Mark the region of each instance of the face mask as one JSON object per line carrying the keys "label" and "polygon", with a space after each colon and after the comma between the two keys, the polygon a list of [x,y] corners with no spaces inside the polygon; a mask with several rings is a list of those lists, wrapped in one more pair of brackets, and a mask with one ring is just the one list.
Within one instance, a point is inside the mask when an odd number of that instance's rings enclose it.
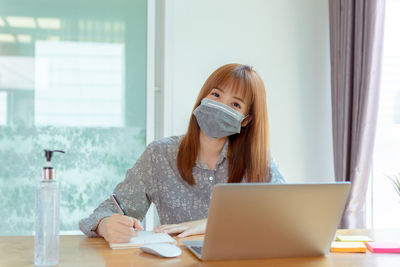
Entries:
{"label": "face mask", "polygon": [[241,128],[241,124],[245,117],[242,113],[226,105],[219,102],[204,98],[199,106],[195,109],[193,113],[196,118],[200,128],[208,137],[215,138],[220,138],[232,135],[240,132]]}

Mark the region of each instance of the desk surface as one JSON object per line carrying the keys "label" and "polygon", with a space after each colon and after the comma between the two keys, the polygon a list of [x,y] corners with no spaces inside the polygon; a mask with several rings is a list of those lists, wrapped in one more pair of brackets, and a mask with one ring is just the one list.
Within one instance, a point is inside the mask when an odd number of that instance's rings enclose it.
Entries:
{"label": "desk surface", "polygon": [[[352,266],[399,266],[400,260],[400,254],[376,254],[368,252],[366,254],[362,253],[331,253],[325,257],[293,258],[284,258],[236,261],[225,261],[203,262],[199,261],[187,248],[182,246],[182,240],[198,240],[204,238],[201,236],[196,236],[178,240],[178,245],[180,245],[183,251],[182,255],[176,258],[169,259],[165,259],[144,253],[137,249],[114,250],[110,249],[107,243],[101,238],[89,238],[83,236],[61,236],[60,241],[60,266],[72,266],[76,267],[85,266],[195,266],[279,266]],[[0,266],[33,266],[33,255],[34,241],[33,236],[10,236],[8,237],[0,237]],[[400,240],[400,229],[394,230],[338,230],[338,234],[347,234],[368,235],[375,239],[396,240]]]}

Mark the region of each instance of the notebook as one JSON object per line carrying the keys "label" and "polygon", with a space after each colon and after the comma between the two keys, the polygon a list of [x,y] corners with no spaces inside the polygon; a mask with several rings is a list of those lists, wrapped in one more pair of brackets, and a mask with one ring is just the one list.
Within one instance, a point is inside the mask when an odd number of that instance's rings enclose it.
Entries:
{"label": "notebook", "polygon": [[331,252],[356,252],[365,253],[367,249],[364,243],[362,242],[332,242],[331,247]]}
{"label": "notebook", "polygon": [[336,237],[336,241],[353,242],[369,242],[373,241],[370,237],[361,235],[339,235]]}
{"label": "notebook", "polygon": [[155,243],[166,243],[175,244],[176,240],[166,233],[155,233],[152,231],[138,231],[138,236],[136,237],[132,237],[129,243],[109,243],[109,246],[113,249],[120,249],[137,248],[144,245]]}
{"label": "notebook", "polygon": [[367,242],[366,245],[368,249],[372,252],[377,253],[400,253],[400,243],[388,242]]}

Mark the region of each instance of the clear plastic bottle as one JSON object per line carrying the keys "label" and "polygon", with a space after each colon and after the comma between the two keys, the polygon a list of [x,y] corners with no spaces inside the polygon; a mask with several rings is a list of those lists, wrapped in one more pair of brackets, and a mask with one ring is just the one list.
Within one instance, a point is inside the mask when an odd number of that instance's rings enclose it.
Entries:
{"label": "clear plastic bottle", "polygon": [[59,262],[59,221],[60,223],[59,214],[60,192],[59,184],[55,179],[55,172],[51,164],[52,152],[63,152],[61,151],[53,151],[45,150],[45,154],[47,159],[47,163],[43,170],[43,180],[41,180],[36,189],[35,218],[35,243],[34,264],[37,266],[48,266],[57,265]]}
{"label": "clear plastic bottle", "polygon": [[59,185],[57,181],[53,180],[48,181],[44,180],[38,186],[36,192],[36,202],[35,247],[35,259],[34,261],[36,266],[46,266],[57,265],[59,261]]}

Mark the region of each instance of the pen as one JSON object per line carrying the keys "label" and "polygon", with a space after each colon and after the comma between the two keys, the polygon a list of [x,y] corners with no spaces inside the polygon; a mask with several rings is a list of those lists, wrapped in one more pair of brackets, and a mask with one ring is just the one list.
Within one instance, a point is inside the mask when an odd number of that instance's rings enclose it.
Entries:
{"label": "pen", "polygon": [[[119,214],[124,215],[126,215],[126,213],[124,209],[123,208],[123,207],[117,198],[115,194],[111,194],[110,197],[110,198],[117,208],[119,213]],[[133,228],[135,229],[134,225]]]}
{"label": "pen", "polygon": [[117,198],[118,197],[114,194],[112,194],[111,193],[110,198],[114,204],[117,208],[118,209],[118,213],[122,215],[126,215],[126,213],[122,206]]}

